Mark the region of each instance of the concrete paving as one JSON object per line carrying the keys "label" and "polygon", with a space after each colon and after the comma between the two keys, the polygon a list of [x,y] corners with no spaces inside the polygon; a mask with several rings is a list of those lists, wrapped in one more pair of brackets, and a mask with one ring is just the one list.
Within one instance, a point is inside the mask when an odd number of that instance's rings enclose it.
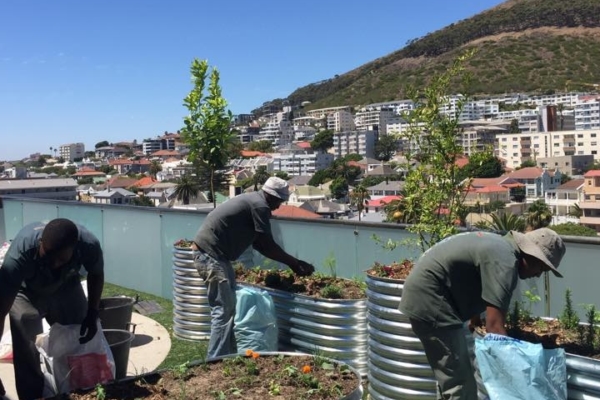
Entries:
{"label": "concrete paving", "polygon": [[[128,365],[127,376],[134,376],[155,370],[164,360],[170,351],[171,345],[171,340],[168,332],[164,327],[152,319],[133,311],[131,323],[136,324],[135,331],[135,338],[131,345]],[[5,400],[17,400],[14,378],[13,362],[0,362],[0,377],[4,385],[6,392]],[[9,331],[9,322],[7,317],[5,324],[5,331]]]}

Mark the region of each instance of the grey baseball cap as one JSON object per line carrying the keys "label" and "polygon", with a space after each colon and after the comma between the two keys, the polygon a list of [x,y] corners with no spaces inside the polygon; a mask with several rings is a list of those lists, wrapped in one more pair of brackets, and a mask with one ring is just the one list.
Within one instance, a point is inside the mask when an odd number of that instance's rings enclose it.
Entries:
{"label": "grey baseball cap", "polygon": [[270,177],[265,183],[262,187],[263,191],[284,201],[288,200],[290,195],[288,182],[278,177]]}

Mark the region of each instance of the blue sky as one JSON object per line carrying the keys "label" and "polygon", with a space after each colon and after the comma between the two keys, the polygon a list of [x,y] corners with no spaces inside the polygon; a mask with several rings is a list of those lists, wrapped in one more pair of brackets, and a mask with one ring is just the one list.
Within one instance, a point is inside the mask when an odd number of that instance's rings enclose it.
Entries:
{"label": "blue sky", "polygon": [[72,142],[83,142],[90,151],[98,141],[140,140],[180,129],[186,111],[181,101],[191,88],[189,69],[192,58],[206,59],[220,71],[223,93],[233,113],[247,113],[268,100],[288,95],[297,88],[345,72],[403,47],[407,40],[421,36],[499,4],[499,0],[458,1],[454,0],[373,0],[369,2],[354,0],[308,0],[301,2],[254,0],[1,0],[0,6],[0,160],[20,159],[36,152],[49,152],[49,148]]}

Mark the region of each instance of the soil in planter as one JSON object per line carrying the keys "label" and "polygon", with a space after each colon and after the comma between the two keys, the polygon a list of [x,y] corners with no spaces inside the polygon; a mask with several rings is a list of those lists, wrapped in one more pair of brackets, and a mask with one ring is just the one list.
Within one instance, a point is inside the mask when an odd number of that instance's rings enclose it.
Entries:
{"label": "soil in planter", "polygon": [[271,270],[256,268],[249,269],[237,265],[235,269],[237,282],[243,282],[303,295],[320,298],[337,299],[361,299],[365,298],[365,286],[363,282],[323,275],[316,273],[307,277],[299,277],[295,275],[290,271],[280,270]]}
{"label": "soil in planter", "polygon": [[185,365],[168,371],[152,374],[139,379],[102,386],[86,391],[80,391],[58,397],[52,400],[132,400],[136,399],[157,400],[175,399],[198,400],[241,398],[251,400],[275,399],[279,400],[300,399],[339,399],[353,392],[358,386],[358,379],[352,371],[343,365],[309,356],[261,356],[256,352],[247,356],[240,356],[226,359],[220,362],[203,364],[189,368]]}
{"label": "soil in planter", "polygon": [[405,280],[414,267],[414,263],[410,260],[405,260],[401,262],[394,262],[391,264],[385,264],[375,263],[368,271],[367,269],[367,274],[374,276],[400,280]]}
{"label": "soil in planter", "polygon": [[193,243],[193,241],[184,239],[179,239],[174,243],[174,247],[181,248],[191,249],[191,247]]}
{"label": "soil in planter", "polygon": [[[508,336],[532,343],[540,344],[547,349],[562,348],[568,353],[598,359],[600,359],[600,349],[591,347],[585,344],[581,333],[563,329],[558,320],[546,320],[539,318],[531,318],[526,321],[520,321],[518,329],[510,327],[507,330]],[[483,325],[475,328],[480,335],[486,335],[485,323],[483,320]],[[584,335],[587,328],[584,328]]]}

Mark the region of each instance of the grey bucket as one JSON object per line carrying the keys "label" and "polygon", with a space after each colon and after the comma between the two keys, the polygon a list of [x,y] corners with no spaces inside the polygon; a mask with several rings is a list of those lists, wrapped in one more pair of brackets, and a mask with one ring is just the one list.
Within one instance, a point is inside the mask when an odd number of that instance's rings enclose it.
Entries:
{"label": "grey bucket", "polygon": [[122,296],[112,297],[102,298],[100,302],[99,317],[101,321],[101,325],[103,329],[112,329],[127,330],[131,322],[133,307],[137,302],[139,300],[130,297]]}
{"label": "grey bucket", "polygon": [[121,379],[125,377],[127,373],[128,362],[131,344],[135,336],[132,332],[126,330],[112,329],[103,329],[103,332],[106,338],[112,353],[114,360],[116,369],[115,374],[115,379]]}

